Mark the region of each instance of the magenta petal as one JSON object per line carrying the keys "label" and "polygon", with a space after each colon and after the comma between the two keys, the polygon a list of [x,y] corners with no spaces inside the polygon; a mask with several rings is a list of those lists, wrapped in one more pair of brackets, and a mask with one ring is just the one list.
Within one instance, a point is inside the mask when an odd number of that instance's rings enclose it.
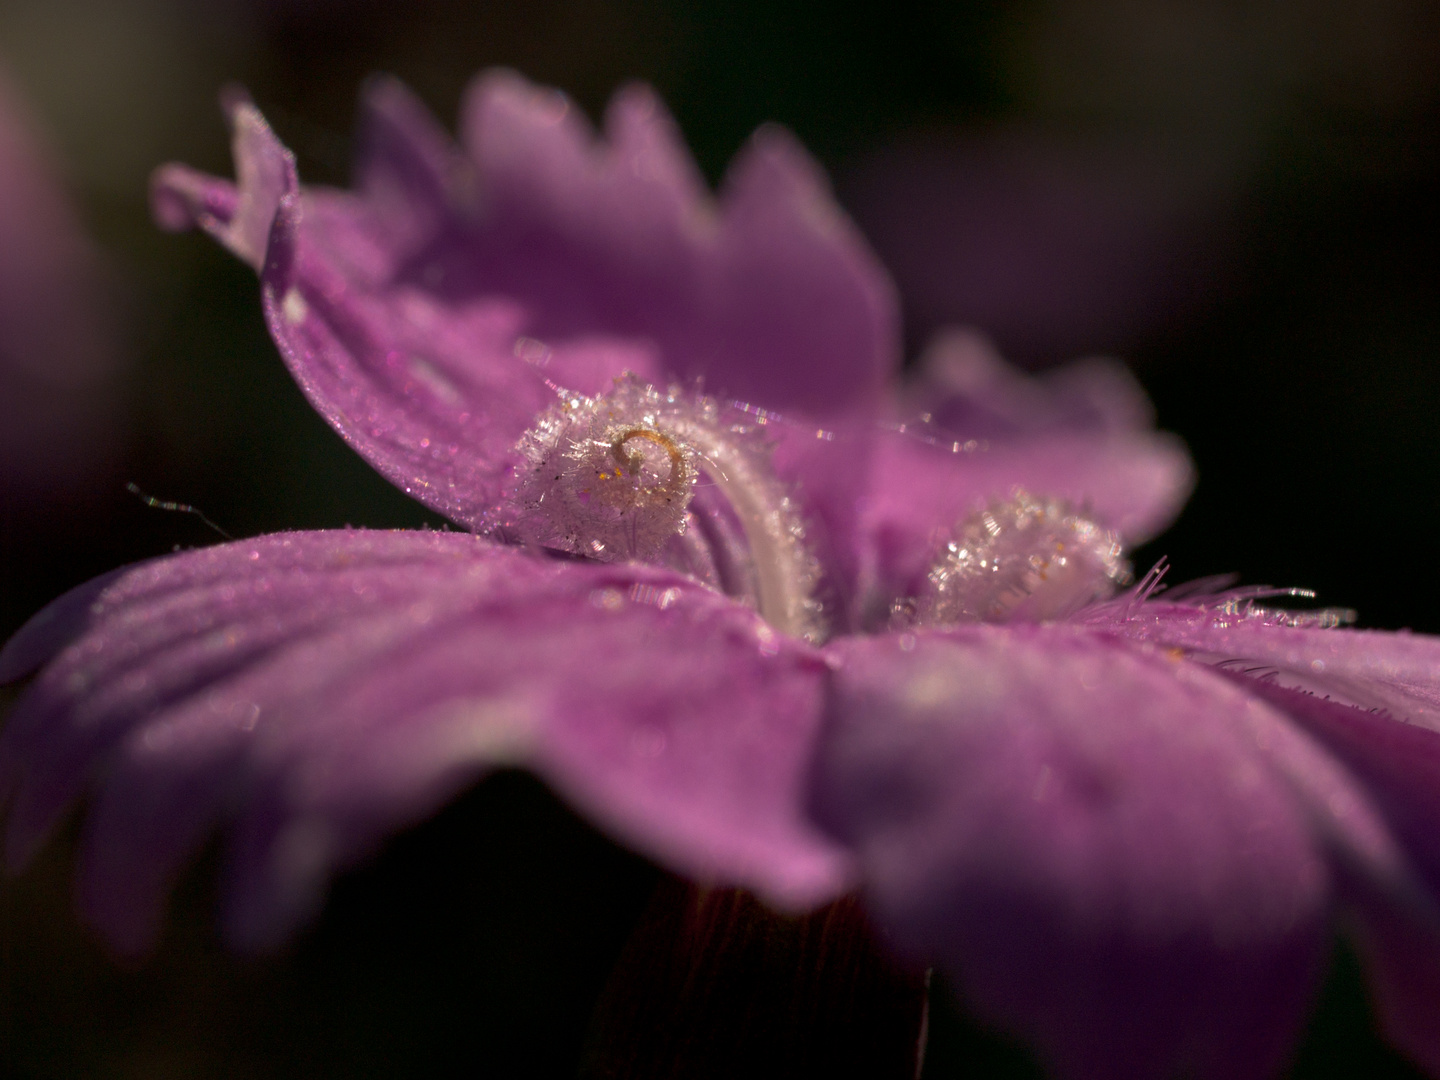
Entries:
{"label": "magenta petal", "polygon": [[[367,97],[368,200],[338,193],[286,194],[276,213],[262,279],[264,305],[271,332],[295,378],[320,413],[385,476],[421,502],[464,524],[479,527],[498,500],[517,440],[554,398],[538,369],[516,353],[524,313],[511,299],[494,296],[451,302],[397,278],[416,221],[447,222],[452,208],[432,202],[446,193],[438,135],[427,128],[391,121],[409,102],[393,83],[379,82]],[[410,206],[408,218],[395,205]]]}
{"label": "magenta petal", "polygon": [[899,324],[892,284],[854,227],[835,204],[822,171],[788,132],[778,127],[761,128],[729,168],[721,193],[722,245],[704,282],[716,341],[698,340],[675,351],[690,358],[682,369],[738,397],[763,404],[825,412],[865,403],[899,367]]}
{"label": "magenta petal", "polygon": [[927,415],[935,428],[962,439],[1001,439],[1056,430],[1084,431],[1141,432],[1154,428],[1155,413],[1142,387],[1119,361],[1095,357],[1074,361],[1034,377],[1007,363],[984,336],[968,329],[947,329],[928,344],[921,358],[919,375],[904,389],[903,419]]}
{"label": "magenta petal", "polygon": [[233,942],[245,948],[273,946],[317,907],[328,874],[369,852],[384,835],[428,813],[485,768],[504,763],[532,766],[601,828],[681,873],[704,882],[746,885],[781,907],[803,908],[833,897],[850,883],[848,863],[839,850],[799,820],[799,796],[817,716],[822,667],[803,647],[774,635],[748,611],[671,575],[574,565],[553,589],[537,590],[522,605],[491,605],[412,637],[343,686],[281,705],[282,724],[272,724],[249,756],[264,789],[249,799],[233,844],[226,924]]}
{"label": "magenta petal", "polygon": [[1440,1027],[1435,1024],[1435,1003],[1440,1000],[1440,926],[1433,898],[1440,893],[1440,733],[1379,713],[1365,710],[1283,686],[1275,679],[1253,679],[1234,673],[1248,691],[1287,713],[1328,749],[1360,780],[1430,891],[1423,899],[1381,888],[1362,878],[1347,888],[1380,1019],[1391,1040],[1432,1071],[1440,1073]]}
{"label": "magenta petal", "polygon": [[[378,76],[368,81],[362,92],[357,122],[354,182],[359,199],[346,210],[363,218],[370,234],[382,238],[383,250],[403,257],[432,242],[435,236],[453,227],[455,211],[467,198],[467,187],[473,180],[451,137],[426,108],[402,83],[392,77]],[[344,243],[343,231],[335,238]]]}
{"label": "magenta petal", "polygon": [[966,331],[948,331],[927,348],[920,375],[902,394],[899,429],[876,438],[867,484],[867,497],[860,503],[855,546],[865,623],[886,618],[893,598],[919,595],[929,570],[954,525],[988,505],[1010,499],[1019,488],[1037,497],[1061,497],[1134,545],[1152,537],[1174,520],[1194,484],[1194,468],[1180,439],[1153,429],[1153,413],[1143,392],[1121,365],[1100,359],[1077,361],[1036,378],[1007,365],[980,336]]}
{"label": "magenta petal", "polygon": [[1189,492],[1194,474],[1182,442],[1162,432],[1106,434],[1057,434],[1040,436],[1013,443],[967,448],[895,438],[879,444],[873,489],[890,497],[877,500],[876,505],[900,521],[896,503],[918,507],[914,513],[948,525],[991,500],[1010,498],[1016,486],[1038,495],[1059,495],[1121,533],[1131,544],[1145,541],[1169,524]]}
{"label": "magenta petal", "polygon": [[141,565],[118,576],[90,603],[87,628],[42,674],[19,704],[0,741],[0,756],[11,779],[10,856],[22,859],[85,786],[97,790],[82,857],[80,888],[86,914],[119,950],[138,953],[153,944],[165,896],[178,870],[215,828],[236,817],[226,904],[227,933],[242,947],[274,946],[315,912],[329,877],[496,765],[532,766],[606,830],[684,874],[753,888],[777,904],[802,907],[833,896],[851,880],[844,854],[801,820],[798,794],[818,715],[823,666],[807,647],[776,637],[752,612],[668,572],[542,559],[462,534],[344,532],[265,537]]}
{"label": "magenta petal", "polygon": [[899,365],[897,304],[887,276],[835,204],[821,173],[791,137],[763,128],[732,165],[718,202],[710,197],[668,114],[650,91],[635,86],[618,94],[607,113],[605,139],[599,140],[567,98],[500,71],[480,77],[469,92],[460,127],[476,171],[478,219],[464,269],[469,289],[515,295],[533,312],[533,334],[553,344],[583,330],[654,340],[673,376],[703,378],[707,390],[773,407],[825,412],[865,401]]}
{"label": "magenta petal", "polygon": [[303,203],[293,194],[282,201],[262,281],[265,315],[286,363],[318,412],[381,473],[415,499],[469,527],[482,527],[499,500],[519,437],[554,399],[538,372],[513,354],[520,323],[517,310],[502,302],[483,301],[464,306],[445,305],[422,291],[405,288],[373,292],[361,276],[340,274],[324,252],[311,246],[312,235],[345,232],[350,225],[339,195]]}
{"label": "magenta petal", "polygon": [[493,547],[467,534],[346,532],[278,534],[192,552],[120,570],[67,594],[31,620],[0,654],[0,668],[14,675],[58,646],[62,633],[76,639],[53,660],[13,709],[0,736],[0,797],[8,797],[7,860],[13,867],[25,861],[82,789],[95,768],[124,739],[165,710],[262,662],[276,652],[377,610],[389,613],[393,605],[443,600],[456,577],[471,573]]}
{"label": "magenta petal", "polygon": [[157,170],[152,181],[152,207],[157,222],[171,230],[200,227],[259,272],[263,264],[272,222],[282,195],[296,187],[294,157],[276,139],[256,107],[240,91],[229,91],[222,102],[232,129],[232,151],[237,168],[238,184],[210,177],[180,165],[166,165]]}
{"label": "magenta petal", "polygon": [[[814,804],[820,821],[853,846],[878,914],[903,946],[943,961],[981,1014],[1032,1040],[1059,1077],[1267,1077],[1275,1074],[1299,1028],[1323,956],[1330,896],[1325,850],[1339,835],[1366,852],[1385,839],[1368,826],[1365,799],[1280,716],[1205,669],[1059,626],[1002,628],[978,626],[962,633],[843,640],[830,647],[838,662],[830,721],[820,740]],[[1322,797],[1344,810],[1333,818]]]}
{"label": "magenta petal", "polygon": [[986,505],[1012,498],[1018,488],[1035,495],[1061,497],[1134,543],[1149,538],[1170,522],[1192,487],[1193,469],[1181,441],[1161,432],[1058,432],[1005,441],[958,441],[941,443],[907,434],[890,434],[876,441],[867,497],[860,510],[861,561],[865,591],[879,598],[882,612],[894,596],[917,595],[950,531],[959,522]]}
{"label": "magenta petal", "polygon": [[1432,911],[1418,912],[1398,907],[1387,898],[1361,894],[1352,905],[1359,950],[1366,967],[1376,1014],[1386,1037],[1431,1075],[1440,1075],[1440,1025],[1436,1021],[1436,1003],[1440,1001],[1440,923]]}
{"label": "magenta petal", "polygon": [[[541,364],[522,354],[524,308],[503,294],[447,300],[404,276],[415,247],[455,227],[454,185],[462,178],[465,161],[399,84],[382,80],[372,84],[365,101],[360,194],[300,192],[292,159],[251,104],[242,100],[230,104],[239,188],[177,165],[157,171],[154,193],[156,216],[169,227],[198,224],[261,270],[263,300],[269,327],[292,373],[321,415],[386,477],[423,503],[470,527],[482,526],[500,494],[516,441],[554,399]],[[645,373],[656,365],[646,348],[593,337],[565,350],[557,370],[595,384],[628,368]]]}
{"label": "magenta petal", "polygon": [[1094,611],[1086,620],[1095,626],[1136,639],[1182,648],[1198,659],[1264,677],[1347,704],[1388,711],[1407,721],[1440,731],[1440,638],[1409,633],[1293,626],[1287,612],[1270,612],[1244,601],[1226,604],[1222,596],[1216,603],[1129,603],[1123,598]]}
{"label": "magenta petal", "polygon": [[1237,673],[1232,676],[1250,693],[1286,713],[1343,763],[1364,786],[1373,805],[1383,813],[1392,834],[1403,844],[1411,864],[1435,894],[1440,896],[1440,733],[1378,712],[1369,711],[1284,686],[1278,680],[1250,678]]}

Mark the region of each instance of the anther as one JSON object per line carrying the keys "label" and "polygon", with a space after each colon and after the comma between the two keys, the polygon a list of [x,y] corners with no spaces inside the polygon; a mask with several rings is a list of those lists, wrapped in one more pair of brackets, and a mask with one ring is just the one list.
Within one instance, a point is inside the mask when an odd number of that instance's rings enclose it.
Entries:
{"label": "anther", "polygon": [[896,622],[941,625],[968,622],[1044,621],[1064,618],[1092,602],[1110,596],[1116,586],[1130,581],[1130,569],[1119,536],[1057,498],[1036,498],[1018,489],[1010,500],[990,506],[958,524],[932,564],[922,596],[897,602],[891,611]]}
{"label": "anther", "polygon": [[[693,479],[693,470],[689,463],[686,452],[675,440],[656,430],[634,427],[618,432],[610,443],[610,454],[617,465],[615,473],[601,472],[597,477],[602,481],[630,480],[632,484],[624,496],[636,504],[670,503],[679,498],[687,498],[688,485]],[[652,479],[647,475],[649,461],[642,452],[629,450],[627,445],[636,440],[644,440],[662,449],[668,457],[668,471],[665,476]]]}
{"label": "anther", "polygon": [[721,420],[722,406],[713,400],[672,389],[664,394],[633,376],[624,376],[608,394],[591,399],[568,393],[523,437],[517,448],[527,464],[511,497],[512,512],[503,526],[526,541],[607,561],[632,560],[684,567],[690,557],[675,559],[676,553],[706,543],[707,529],[698,537],[688,537],[695,484],[702,473],[741,528],[748,586],[737,594],[752,600],[762,616],[778,631],[815,640],[823,636],[814,591],[819,574],[795,506],[769,467],[769,451],[746,427]]}

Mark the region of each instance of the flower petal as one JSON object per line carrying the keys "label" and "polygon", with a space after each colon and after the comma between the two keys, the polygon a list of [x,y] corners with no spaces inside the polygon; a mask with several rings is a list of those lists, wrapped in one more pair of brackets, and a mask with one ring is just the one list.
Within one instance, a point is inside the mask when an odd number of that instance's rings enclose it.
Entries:
{"label": "flower petal", "polygon": [[1324,746],[1365,786],[1371,802],[1384,814],[1390,831],[1404,845],[1412,866],[1424,878],[1431,891],[1440,896],[1440,732],[1404,722],[1383,713],[1370,711],[1288,687],[1273,679],[1259,679],[1231,673],[1249,694],[1261,698],[1288,715]]}
{"label": "flower petal", "polygon": [[1155,426],[1154,410],[1143,389],[1122,363],[1102,357],[1082,358],[1033,377],[1006,362],[987,338],[973,330],[949,327],[928,344],[920,360],[920,374],[903,390],[902,419],[928,415],[934,427],[961,439],[1002,439],[1055,430],[1128,432],[1148,431]]}
{"label": "flower petal", "polygon": [[344,232],[347,218],[333,205],[316,200],[304,205],[293,194],[282,201],[262,282],[265,315],[286,363],[316,409],[381,474],[422,503],[471,528],[481,528],[500,499],[519,437],[555,398],[536,371],[514,356],[513,345],[520,325],[516,312],[505,304],[481,302],[460,308],[441,304],[422,291],[404,288],[368,293],[363,282],[338,274],[325,255],[313,249],[299,223],[305,214],[318,223],[315,231]]}
{"label": "flower petal", "polygon": [[892,599],[916,596],[952,527],[987,504],[1011,499],[1018,488],[1038,496],[1063,498],[1133,544],[1152,538],[1173,520],[1194,486],[1194,469],[1184,445],[1173,435],[1153,430],[1153,414],[1143,392],[1121,365],[1100,359],[1080,360],[1035,379],[1004,363],[984,339],[967,331],[949,331],[928,348],[920,377],[904,391],[899,405],[904,423],[875,439],[865,499],[861,501],[856,540],[862,625],[884,624]]}
{"label": "flower petal", "polygon": [[[260,270],[266,319],[284,359],[317,411],[382,474],[418,500],[466,526],[481,527],[498,500],[516,441],[555,397],[542,368],[520,349],[525,312],[514,300],[496,295],[448,301],[405,276],[413,246],[454,225],[453,189],[465,161],[398,83],[372,82],[363,105],[361,193],[300,192],[292,159],[251,104],[238,97],[228,101],[240,187],[170,165],[155,174],[154,202],[157,219],[170,228],[200,225]],[[590,383],[631,368],[643,373],[655,367],[647,348],[591,336],[564,350],[557,368]]]}
{"label": "flower petal", "polygon": [[1428,887],[1427,904],[1389,890],[1361,875],[1346,890],[1357,918],[1361,946],[1375,993],[1377,1010],[1391,1040],[1433,1071],[1440,1071],[1440,1031],[1434,1023],[1435,1002],[1440,999],[1440,924],[1433,898],[1440,893],[1440,732],[1282,685],[1277,679],[1256,679],[1234,673],[1247,691],[1287,713],[1339,759],[1364,785],[1372,803],[1381,810],[1393,835],[1403,844],[1410,863]]}
{"label": "flower petal", "polygon": [[830,198],[821,174],[788,135],[763,131],[736,163],[719,205],[710,197],[665,111],[647,89],[619,93],[607,117],[608,142],[600,144],[563,98],[501,72],[479,79],[466,107],[467,160],[409,92],[392,79],[373,80],[362,103],[356,193],[300,189],[292,158],[248,101],[233,95],[229,102],[239,187],[174,165],[156,172],[153,198],[156,216],[168,228],[200,225],[261,271],[266,321],[287,363],[317,410],[387,478],[430,507],[474,529],[488,525],[520,436],[554,400],[556,387],[593,395],[626,370],[652,380],[702,378],[708,391],[761,400],[768,406],[831,412],[869,400],[898,363],[898,323],[888,279]]}
{"label": "flower petal", "polygon": [[1389,897],[1362,895],[1357,902],[1352,898],[1359,949],[1367,970],[1378,1020],[1388,1040],[1403,1051],[1432,1076],[1440,1073],[1440,1030],[1435,1021],[1436,1002],[1440,1000],[1440,923],[1431,911],[1420,913],[1397,907]]}
{"label": "flower petal", "polygon": [[140,952],[153,944],[165,895],[179,868],[216,826],[233,818],[224,924],[232,942],[249,949],[276,945],[317,910],[329,875],[372,852],[384,837],[432,812],[465,785],[499,764],[533,767],[603,828],[683,874],[751,887],[781,905],[806,906],[834,896],[851,880],[845,855],[801,819],[799,789],[818,715],[823,666],[805,646],[775,636],[752,612],[675,575],[649,569],[542,559],[461,534],[345,532],[278,535],[158,561],[121,576],[93,602],[88,629],[37,679],[0,739],[0,756],[15,779],[10,825],[13,856],[23,856],[86,784],[99,795],[86,832],[79,887],[87,915],[121,951]]}
{"label": "flower petal", "polygon": [[233,156],[237,167],[238,184],[208,176],[182,165],[163,165],[153,176],[151,193],[153,214],[160,225],[176,231],[197,226],[203,229],[258,272],[263,265],[271,227],[281,197],[296,187],[294,156],[278,142],[257,109],[240,90],[227,90],[221,101],[231,126]]}
{"label": "flower petal", "polygon": [[1330,893],[1325,853],[1338,837],[1377,862],[1391,856],[1362,795],[1281,717],[1203,668],[1059,626],[1002,628],[978,626],[946,635],[905,635],[839,642],[831,718],[819,745],[814,805],[820,822],[853,845],[880,916],[903,946],[946,962],[979,1012],[1033,1041],[1058,1075],[1066,1077],[1264,1077],[1274,1074],[1296,1034],[1322,958]]}
{"label": "flower petal", "polygon": [[1406,721],[1440,731],[1440,637],[1397,632],[1288,625],[1296,619],[1291,613],[1267,610],[1244,601],[1228,605],[1221,596],[1215,603],[1185,603],[1157,601],[1139,604],[1121,598],[1086,615],[1086,623],[1135,639],[1181,648],[1198,659],[1268,678],[1351,705],[1389,711]]}
{"label": "flower petal", "polygon": [[671,119],[651,91],[637,86],[621,91],[609,108],[602,142],[563,95],[534,87],[512,73],[496,72],[477,78],[466,100],[460,129],[477,175],[480,222],[468,252],[470,288],[516,295],[534,313],[536,336],[556,341],[587,330],[655,340],[672,375],[704,379],[707,391],[774,407],[823,413],[865,401],[899,365],[898,307],[888,278],[834,202],[821,172],[792,138],[778,129],[762,128],[732,165],[717,204],[709,197]]}
{"label": "flower petal", "polygon": [[492,548],[467,534],[342,532],[278,534],[204,549],[127,568],[75,589],[33,618],[0,652],[0,670],[8,677],[22,674],[74,639],[48,666],[9,715],[0,740],[0,798],[8,797],[7,860],[13,868],[26,860],[83,787],[96,762],[105,759],[118,743],[156,714],[307,638],[344,627],[373,611],[390,615],[394,606],[443,602],[457,575],[473,573]]}
{"label": "flower petal", "polygon": [[1189,457],[1179,440],[1162,432],[1108,433],[1061,433],[999,443],[975,441],[939,443],[904,433],[880,438],[875,443],[868,492],[860,513],[862,593],[870,610],[866,622],[886,617],[892,598],[917,595],[952,527],[988,504],[1012,498],[1016,490],[1063,498],[1133,543],[1145,540],[1167,525],[1187,497],[1194,477]]}

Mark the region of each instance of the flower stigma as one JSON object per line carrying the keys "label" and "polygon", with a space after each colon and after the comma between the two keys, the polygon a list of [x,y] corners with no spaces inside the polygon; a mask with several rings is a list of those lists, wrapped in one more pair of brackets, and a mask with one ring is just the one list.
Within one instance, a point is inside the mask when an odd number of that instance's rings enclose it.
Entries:
{"label": "flower stigma", "polygon": [[[629,508],[647,505],[669,504],[678,500],[688,504],[694,481],[694,469],[691,458],[682,447],[664,433],[646,428],[635,427],[618,433],[610,445],[610,453],[617,465],[613,471],[598,471],[595,495],[608,504]],[[627,449],[628,444],[637,440],[647,441],[668,456],[668,473],[657,479],[653,454],[647,455],[643,448],[636,450]]]}
{"label": "flower stigma", "polygon": [[611,391],[592,398],[566,391],[516,445],[524,461],[502,527],[525,542],[607,562],[634,561],[663,565],[689,574],[715,589],[747,601],[777,630],[817,642],[824,636],[820,606],[813,596],[820,575],[795,504],[770,467],[769,448],[741,410],[673,386],[663,393],[629,372],[616,379]]}
{"label": "flower stigma", "polygon": [[895,602],[891,620],[902,625],[938,626],[978,622],[1040,622],[1064,618],[1092,602],[1110,597],[1117,586],[1130,583],[1131,571],[1119,535],[1073,509],[1063,499],[1038,497],[1016,488],[1012,498],[971,515],[956,526],[934,560],[920,597]]}

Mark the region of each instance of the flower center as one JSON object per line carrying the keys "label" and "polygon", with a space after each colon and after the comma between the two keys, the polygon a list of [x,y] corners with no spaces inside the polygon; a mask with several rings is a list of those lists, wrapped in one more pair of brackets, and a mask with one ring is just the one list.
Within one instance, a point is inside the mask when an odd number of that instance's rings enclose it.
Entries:
{"label": "flower center", "polygon": [[[609,445],[609,454],[614,464],[613,470],[600,461],[595,476],[595,485],[590,494],[601,503],[623,513],[643,508],[664,509],[677,503],[683,508],[690,500],[695,479],[693,459],[681,445],[661,431],[635,427],[617,433]],[[629,444],[638,442],[651,444],[632,449]],[[662,475],[660,468],[669,463]]]}
{"label": "flower center", "polygon": [[795,506],[769,466],[769,450],[743,414],[708,398],[672,389],[664,394],[632,375],[624,375],[610,392],[593,398],[567,393],[522,439],[517,447],[527,463],[513,491],[507,528],[524,541],[605,561],[637,561],[665,565],[691,574],[712,587],[750,601],[776,630],[813,640],[822,636],[820,609],[813,596],[819,574]]}
{"label": "flower center", "polygon": [[1117,585],[1130,581],[1130,568],[1118,535],[1069,507],[1062,499],[1036,498],[1018,489],[1012,499],[976,513],[958,525],[932,565],[921,597],[898,603],[893,610],[896,621],[933,627],[968,622],[1037,622],[1065,618],[1089,603],[1110,596]]}

